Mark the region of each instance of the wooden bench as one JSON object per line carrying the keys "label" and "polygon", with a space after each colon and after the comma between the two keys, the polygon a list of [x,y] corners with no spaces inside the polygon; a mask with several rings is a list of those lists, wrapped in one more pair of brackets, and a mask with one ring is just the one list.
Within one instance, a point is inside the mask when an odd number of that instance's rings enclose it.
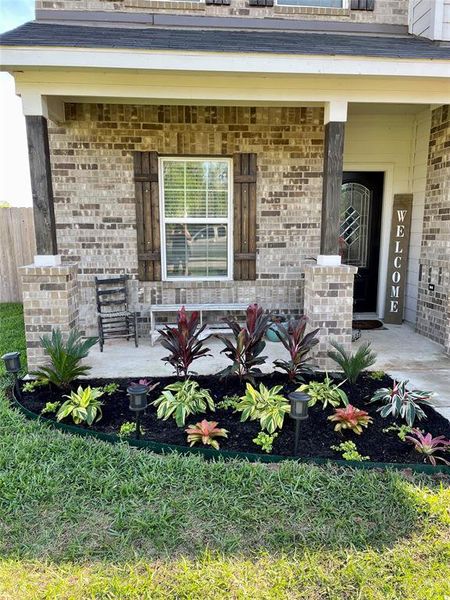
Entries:
{"label": "wooden bench", "polygon": [[187,312],[199,311],[200,315],[200,325],[203,325],[203,312],[231,312],[244,311],[248,308],[248,303],[242,304],[231,303],[229,304],[191,304],[177,305],[173,304],[157,305],[152,305],[150,309],[150,336],[151,346],[153,346],[155,341],[159,336],[157,329],[155,315],[158,313],[176,313],[183,305]]}

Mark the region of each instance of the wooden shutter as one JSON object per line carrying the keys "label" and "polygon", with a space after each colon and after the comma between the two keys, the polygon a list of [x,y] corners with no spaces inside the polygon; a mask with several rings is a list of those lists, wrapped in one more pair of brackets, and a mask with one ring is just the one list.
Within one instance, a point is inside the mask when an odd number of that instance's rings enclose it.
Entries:
{"label": "wooden shutter", "polygon": [[354,10],[369,11],[373,11],[374,9],[375,0],[351,0],[351,9]]}
{"label": "wooden shutter", "polygon": [[234,280],[256,280],[256,153],[240,153],[234,155],[234,245]]}
{"label": "wooden shutter", "polygon": [[158,152],[134,152],[134,171],[137,232],[139,281],[154,281],[161,280],[161,258],[160,227],[158,170]]}

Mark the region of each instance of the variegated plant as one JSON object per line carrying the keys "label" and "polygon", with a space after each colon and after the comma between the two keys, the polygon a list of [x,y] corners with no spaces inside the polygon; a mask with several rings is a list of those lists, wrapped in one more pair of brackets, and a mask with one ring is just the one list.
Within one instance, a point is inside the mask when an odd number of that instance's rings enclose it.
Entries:
{"label": "variegated plant", "polygon": [[384,404],[376,410],[380,413],[382,417],[386,417],[390,415],[395,418],[401,417],[412,427],[416,418],[420,420],[427,417],[421,406],[422,405],[431,405],[432,392],[417,390],[407,390],[408,379],[403,381],[395,382],[393,388],[382,388],[376,391],[370,402],[381,402]]}

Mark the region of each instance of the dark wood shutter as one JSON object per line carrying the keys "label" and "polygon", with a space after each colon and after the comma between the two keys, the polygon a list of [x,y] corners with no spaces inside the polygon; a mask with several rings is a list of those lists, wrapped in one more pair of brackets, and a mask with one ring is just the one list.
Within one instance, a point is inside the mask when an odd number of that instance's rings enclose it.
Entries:
{"label": "dark wood shutter", "polygon": [[234,263],[234,280],[256,280],[256,153],[240,153],[234,155]]}
{"label": "dark wood shutter", "polygon": [[158,152],[152,151],[148,152],[134,152],[134,171],[137,233],[139,281],[156,281],[161,280],[161,253],[160,230],[159,191],[158,176],[159,172],[158,165]]}
{"label": "dark wood shutter", "polygon": [[369,11],[373,11],[374,9],[375,0],[351,0],[351,9],[354,10]]}

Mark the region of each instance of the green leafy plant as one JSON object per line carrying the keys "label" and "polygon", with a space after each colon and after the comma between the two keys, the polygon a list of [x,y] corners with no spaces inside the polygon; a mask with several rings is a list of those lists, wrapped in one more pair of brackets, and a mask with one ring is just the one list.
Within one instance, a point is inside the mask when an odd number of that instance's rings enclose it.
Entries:
{"label": "green leafy plant", "polygon": [[273,434],[277,429],[281,429],[283,425],[285,415],[290,411],[290,403],[279,393],[282,389],[282,386],[275,386],[269,389],[261,383],[258,390],[253,387],[250,383],[246,383],[246,394],[241,397],[236,409],[237,411],[241,412],[241,421],[251,420],[255,420],[259,419],[261,428],[267,430],[268,434]]}
{"label": "green leafy plant", "polygon": [[[130,437],[136,433],[136,423],[134,422],[124,422],[121,426],[118,433],[119,437],[123,438],[127,438]],[[140,431],[141,435],[142,435],[144,431],[142,427],[140,425]]]}
{"label": "green leafy plant", "polygon": [[189,426],[185,430],[188,435],[187,439],[191,447],[192,446],[200,441],[205,445],[209,445],[218,450],[219,448],[219,444],[215,437],[227,437],[228,432],[225,429],[217,427],[218,423],[214,421],[208,421],[204,419],[200,422]]}
{"label": "green leafy plant", "polygon": [[80,361],[87,356],[91,347],[96,344],[98,338],[92,337],[82,340],[82,335],[80,331],[76,330],[71,331],[66,341],[64,341],[61,331],[55,328],[50,336],[45,335],[39,340],[46,354],[50,357],[50,365],[41,367],[31,374],[35,376],[40,380],[44,380],[49,382],[60,388],[65,389],[69,387],[71,382],[80,377],[85,375],[90,371],[90,367],[85,365],[80,365]]}
{"label": "green leafy plant", "polygon": [[110,384],[106,384],[100,388],[103,392],[109,396],[111,396],[120,389],[120,385],[116,383],[108,383]]}
{"label": "green leafy plant", "polygon": [[358,462],[370,460],[370,456],[362,456],[359,452],[355,443],[349,440],[336,445],[331,446],[331,449],[341,453],[344,460],[351,461],[358,461]]}
{"label": "green leafy plant", "polygon": [[47,384],[48,382],[47,380],[41,379],[36,379],[34,380],[28,381],[23,385],[22,390],[24,392],[32,393],[38,388]]}
{"label": "green leafy plant", "polygon": [[236,409],[237,406],[241,398],[237,395],[233,395],[231,396],[224,396],[222,400],[216,403],[216,408],[219,409],[225,410],[232,409]]}
{"label": "green leafy plant", "polygon": [[327,355],[340,366],[350,384],[354,386],[362,371],[366,369],[376,362],[376,354],[372,352],[370,343],[367,343],[360,346],[354,354],[348,353],[342,345],[336,342],[331,342],[331,344],[336,351],[329,351]]}
{"label": "green leafy plant", "polygon": [[266,345],[263,339],[268,325],[269,315],[263,314],[263,309],[255,303],[248,306],[246,313],[246,323],[243,328],[237,321],[227,318],[223,319],[231,329],[235,339],[235,344],[221,333],[215,336],[222,341],[225,347],[221,352],[225,354],[233,363],[221,372],[222,377],[228,376],[234,374],[238,376],[241,380],[245,379],[254,382],[254,377],[261,375],[261,371],[257,366],[264,363],[267,357],[265,356],[260,356]]}
{"label": "green leafy plant", "polygon": [[206,324],[199,328],[200,316],[199,312],[193,312],[189,318],[183,305],[177,314],[177,323],[176,327],[165,326],[165,329],[160,332],[162,337],[161,343],[163,347],[170,351],[170,355],[161,359],[169,363],[175,368],[177,376],[181,373],[187,378],[189,369],[193,361],[206,356],[212,356],[209,354],[209,348],[204,347],[204,342],[198,338],[205,328]]}
{"label": "green leafy plant", "polygon": [[256,437],[252,440],[256,445],[260,446],[263,451],[267,453],[272,452],[274,440],[278,437],[278,433],[269,434],[262,431],[260,431]]}
{"label": "green leafy plant", "polygon": [[103,395],[103,391],[98,388],[92,388],[89,386],[85,387],[79,386],[76,392],[72,391],[70,395],[64,395],[67,399],[62,405],[58,411],[57,416],[57,422],[71,415],[75,424],[86,423],[90,426],[96,421],[100,420],[102,416],[102,412],[101,407],[103,403],[98,399]]}
{"label": "green leafy plant", "polygon": [[339,385],[334,384],[327,374],[326,375],[323,382],[313,381],[307,384],[302,384],[297,391],[301,391],[307,393],[310,397],[309,406],[313,406],[317,403],[321,404],[323,409],[330,405],[336,408],[341,404],[348,405],[348,399],[346,394],[340,387],[345,382],[341,382]]}
{"label": "green leafy plant", "polygon": [[175,420],[178,427],[184,426],[188,416],[192,414],[204,413],[208,407],[211,411],[215,411],[214,402],[208,390],[201,389],[197,382],[187,379],[166,386],[162,393],[153,403],[157,408],[157,417],[166,421],[171,415]]}
{"label": "green leafy plant", "polygon": [[383,379],[385,375],[385,372],[380,370],[376,371],[372,371],[368,373],[369,377],[374,380],[378,380],[379,381]]}
{"label": "green leafy plant", "polygon": [[412,434],[405,437],[405,440],[414,444],[416,451],[426,456],[424,460],[428,460],[433,466],[436,466],[436,461],[440,461],[449,466],[450,462],[440,456],[435,456],[435,452],[447,452],[450,446],[450,440],[446,439],[443,435],[435,437],[430,433],[423,434],[419,429],[413,429]]}
{"label": "green leafy plant", "polygon": [[290,322],[287,328],[279,324],[275,332],[289,353],[291,359],[287,361],[280,359],[274,361],[274,365],[286,372],[290,381],[298,381],[302,380],[302,375],[308,373],[312,373],[312,366],[307,363],[308,357],[311,350],[319,341],[316,337],[320,329],[316,329],[306,335],[305,331],[308,320],[304,315],[299,320]]}
{"label": "green leafy plant", "polygon": [[404,424],[400,425],[395,424],[383,429],[383,433],[396,432],[399,439],[404,442],[406,438],[406,436],[412,432],[413,428],[408,425]]}
{"label": "green leafy plant", "polygon": [[407,390],[408,379],[403,381],[395,382],[393,388],[380,388],[374,395],[370,401],[373,402],[382,402],[384,405],[376,410],[380,413],[382,417],[386,417],[390,415],[395,418],[399,417],[405,420],[410,427],[412,427],[416,418],[420,420],[426,418],[426,414],[420,405],[431,405],[432,392],[417,390]]}
{"label": "green leafy plant", "polygon": [[53,402],[47,402],[44,407],[41,411],[41,415],[42,414],[56,413],[61,404],[61,402],[57,401]]}
{"label": "green leafy plant", "polygon": [[363,427],[367,427],[373,420],[366,411],[359,409],[349,404],[344,408],[336,408],[334,414],[328,417],[328,420],[336,423],[333,431],[340,432],[346,429],[350,429],[355,433],[359,435],[363,432]]}

